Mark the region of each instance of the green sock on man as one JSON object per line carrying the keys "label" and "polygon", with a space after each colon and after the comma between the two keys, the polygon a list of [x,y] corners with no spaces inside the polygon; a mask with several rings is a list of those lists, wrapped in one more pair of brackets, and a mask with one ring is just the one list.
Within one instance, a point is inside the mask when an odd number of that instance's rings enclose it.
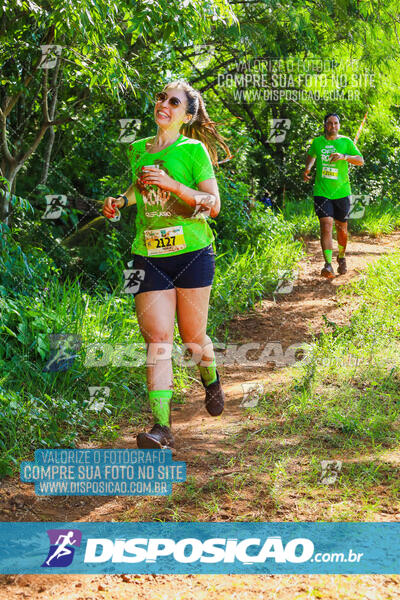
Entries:
{"label": "green sock on man", "polygon": [[170,427],[170,404],[173,394],[172,390],[152,390],[148,392],[149,398],[149,402],[152,413],[154,419],[154,423],[159,425],[164,426]]}
{"label": "green sock on man", "polygon": [[338,250],[339,250],[338,254],[338,258],[344,258],[345,256],[345,252],[346,248],[345,247],[338,244]]}
{"label": "green sock on man", "polygon": [[325,258],[325,262],[329,264],[333,263],[332,262],[332,257],[333,251],[330,249],[325,249],[327,250],[323,250],[323,253]]}

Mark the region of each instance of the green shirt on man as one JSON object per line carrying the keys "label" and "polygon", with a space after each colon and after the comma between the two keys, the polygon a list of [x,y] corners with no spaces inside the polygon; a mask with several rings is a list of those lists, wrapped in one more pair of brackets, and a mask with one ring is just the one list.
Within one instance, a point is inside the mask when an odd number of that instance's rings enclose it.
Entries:
{"label": "green shirt on man", "polygon": [[336,139],[328,139],[323,135],[314,138],[308,153],[311,157],[316,158],[316,174],[313,192],[314,196],[319,196],[327,198],[331,200],[342,198],[351,195],[351,191],[348,172],[349,172],[349,165],[347,161],[343,159],[333,162],[329,162],[329,156],[333,153],[363,156],[353,141],[348,137],[339,135]]}

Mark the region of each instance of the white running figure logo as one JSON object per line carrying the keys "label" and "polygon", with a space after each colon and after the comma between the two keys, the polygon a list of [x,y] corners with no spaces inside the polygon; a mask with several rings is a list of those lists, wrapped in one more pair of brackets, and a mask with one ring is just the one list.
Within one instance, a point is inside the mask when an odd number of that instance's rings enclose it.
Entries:
{"label": "white running figure logo", "polygon": [[[46,562],[47,565],[50,565],[50,563],[55,557],[59,557],[71,554],[71,550],[65,546],[69,545],[68,544],[72,545],[77,542],[76,538],[75,540],[71,539],[71,536],[73,536],[73,529],[65,535],[61,534],[55,543],[59,544],[57,548],[53,554]],[[60,543],[61,538],[64,540]]]}

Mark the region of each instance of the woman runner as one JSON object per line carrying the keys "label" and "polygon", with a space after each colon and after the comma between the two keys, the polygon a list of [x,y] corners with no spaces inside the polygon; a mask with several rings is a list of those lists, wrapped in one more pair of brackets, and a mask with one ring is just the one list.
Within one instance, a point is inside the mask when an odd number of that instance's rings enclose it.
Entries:
{"label": "woman runner", "polygon": [[219,416],[224,409],[224,396],[216,366],[212,342],[206,333],[209,300],[215,267],[215,258],[212,245],[214,237],[206,219],[208,215],[214,219],[220,211],[220,199],[213,167],[217,162],[217,146],[221,146],[229,157],[229,149],[209,118],[201,94],[184,81],[177,81],[167,85],[157,96],[153,115],[158,128],[155,137],[135,141],[128,147],[128,156],[132,166],[133,182],[126,192],[114,198],[109,197],[104,201],[103,214],[109,218],[115,216],[115,209],[137,203],[136,236],[132,246],[133,267],[139,275],[139,288],[135,295],[136,312],[140,329],[147,345],[147,384],[149,401],[154,421],[151,431],[137,435],[137,447],[158,449],[175,446],[171,429],[171,400],[173,391],[172,350],[175,314],[183,344],[192,352],[192,357],[198,365],[202,382],[205,388],[205,407],[210,415]]}

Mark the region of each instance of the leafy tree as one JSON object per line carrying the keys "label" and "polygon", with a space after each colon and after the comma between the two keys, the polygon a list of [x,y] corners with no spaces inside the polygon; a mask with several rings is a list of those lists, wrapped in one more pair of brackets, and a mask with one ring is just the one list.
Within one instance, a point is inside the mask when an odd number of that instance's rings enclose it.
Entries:
{"label": "leafy tree", "polygon": [[[144,57],[153,38],[160,43],[168,43],[178,38],[188,40],[191,35],[200,36],[211,28],[211,24],[219,21],[232,22],[234,18],[227,2],[223,0],[207,1],[185,0],[179,7],[164,0],[151,0],[112,2],[101,0],[42,1],[38,4],[30,0],[13,0],[0,6],[2,14],[1,36],[2,88],[0,99],[1,143],[0,175],[6,178],[14,192],[17,175],[36,152],[47,131],[49,131],[41,178],[43,184],[47,180],[55,134],[55,129],[78,118],[83,111],[95,108],[89,99],[94,86],[104,94],[110,95],[115,103],[121,103],[126,92],[136,95],[141,77],[137,68],[141,64],[142,73],[148,63]],[[10,195],[4,192],[0,204],[0,220],[8,222]],[[159,65],[163,64],[162,53],[158,56]]]}

